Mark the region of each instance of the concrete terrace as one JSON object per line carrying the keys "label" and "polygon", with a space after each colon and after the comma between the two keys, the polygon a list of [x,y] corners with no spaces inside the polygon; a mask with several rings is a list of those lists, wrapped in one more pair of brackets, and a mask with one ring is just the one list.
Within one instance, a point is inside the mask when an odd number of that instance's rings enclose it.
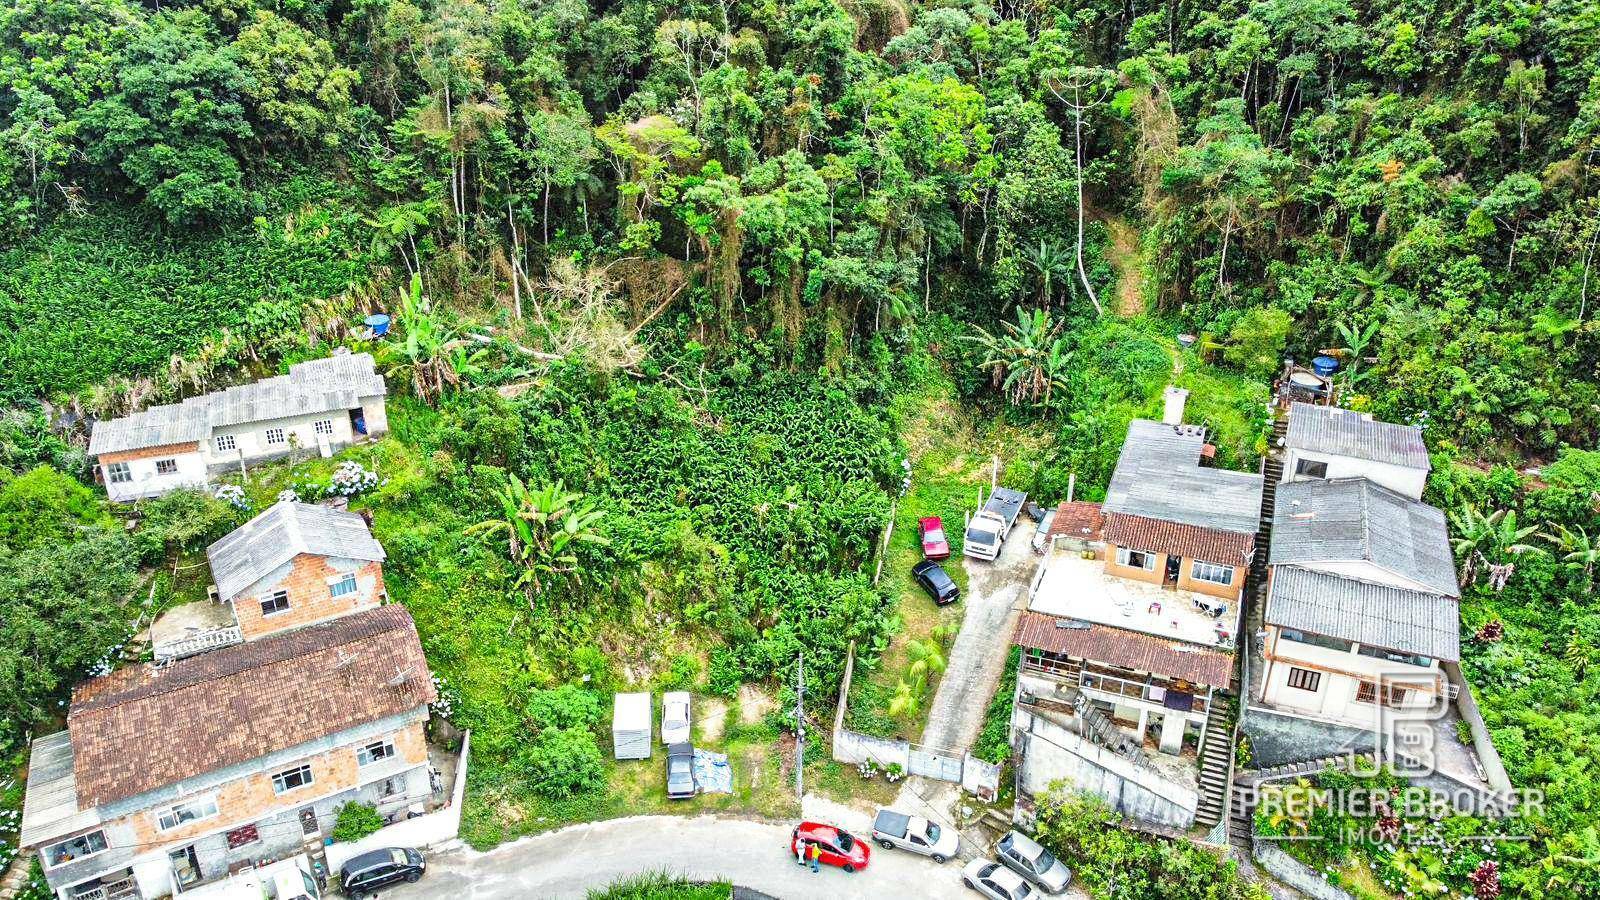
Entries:
{"label": "concrete terrace", "polygon": [[[1094,559],[1084,559],[1079,552],[1059,549],[1052,554],[1029,606],[1030,610],[1060,618],[1070,618],[1224,650],[1231,650],[1238,613],[1236,605],[1216,598],[1107,575],[1104,570],[1104,550],[1098,551]],[[1196,608],[1196,600],[1222,610],[1217,617]]]}

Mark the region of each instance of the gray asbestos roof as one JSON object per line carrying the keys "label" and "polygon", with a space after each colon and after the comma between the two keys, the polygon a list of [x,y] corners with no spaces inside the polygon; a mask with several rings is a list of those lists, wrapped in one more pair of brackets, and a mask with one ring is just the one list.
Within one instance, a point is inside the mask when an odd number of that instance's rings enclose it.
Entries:
{"label": "gray asbestos roof", "polygon": [[1457,601],[1443,595],[1379,585],[1293,566],[1280,566],[1275,569],[1264,621],[1270,624],[1301,630],[1391,650],[1413,653],[1448,661],[1459,661],[1459,609]]}
{"label": "gray asbestos roof", "polygon": [[1441,510],[1401,495],[1364,478],[1284,482],[1277,487],[1269,563],[1273,565],[1303,565],[1321,567],[1346,563],[1369,563],[1444,596],[1460,597],[1445,519]]}
{"label": "gray asbestos roof", "polygon": [[385,551],[371,534],[363,518],[355,513],[302,503],[280,502],[210,546],[207,551],[214,581],[223,600],[230,600],[262,578],[301,554],[372,561],[385,559]]}
{"label": "gray asbestos roof", "polygon": [[1258,529],[1263,478],[1259,475],[1200,466],[1205,441],[1202,428],[1188,425],[1174,426],[1137,418],[1131,422],[1102,507],[1104,513],[1123,513],[1206,528],[1254,534]]}
{"label": "gray asbestos roof", "polygon": [[73,765],[74,756],[69,731],[63,730],[34,740],[32,746],[19,840],[20,846],[36,846],[42,842],[78,831],[99,823],[100,817],[95,809],[80,810],[78,806]]}
{"label": "gray asbestos roof", "polygon": [[1301,402],[1295,402],[1290,409],[1285,446],[1426,470],[1432,468],[1420,428],[1373,420],[1362,413]]}
{"label": "gray asbestos roof", "polygon": [[93,425],[89,451],[91,455],[207,440],[213,427],[250,423],[359,407],[362,399],[386,394],[383,378],[377,373],[370,353],[343,353],[290,366],[289,373],[171,404],[156,406],[123,418],[97,422]]}

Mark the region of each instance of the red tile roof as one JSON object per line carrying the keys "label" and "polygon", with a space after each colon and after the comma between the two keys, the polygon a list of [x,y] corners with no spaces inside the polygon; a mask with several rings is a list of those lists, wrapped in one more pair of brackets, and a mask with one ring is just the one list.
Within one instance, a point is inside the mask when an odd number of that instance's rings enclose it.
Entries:
{"label": "red tile roof", "polygon": [[1233,664],[1231,654],[1189,643],[1104,625],[1075,622],[1073,627],[1060,627],[1058,623],[1072,621],[1030,611],[1022,612],[1014,642],[1023,647],[1122,666],[1226,689],[1230,686]]}
{"label": "red tile roof", "polygon": [[1114,512],[1105,514],[1104,540],[1119,547],[1171,554],[1227,565],[1243,565],[1254,546],[1255,535],[1251,534],[1207,528],[1140,516]]}
{"label": "red tile roof", "polygon": [[1061,535],[1092,541],[1100,541],[1104,518],[1101,512],[1101,504],[1087,501],[1070,501],[1060,503],[1056,510],[1048,533],[1050,537]]}
{"label": "red tile roof", "polygon": [[182,660],[159,669],[151,664],[126,667],[78,686],[68,718],[79,806],[101,805],[294,746],[356,726],[421,707],[437,698],[413,622],[405,607],[390,604]]}

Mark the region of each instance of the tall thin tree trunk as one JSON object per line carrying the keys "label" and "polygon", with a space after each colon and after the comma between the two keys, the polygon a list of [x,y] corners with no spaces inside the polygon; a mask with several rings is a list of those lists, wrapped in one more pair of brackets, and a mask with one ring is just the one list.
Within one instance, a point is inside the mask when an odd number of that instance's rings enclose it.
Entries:
{"label": "tall thin tree trunk", "polygon": [[519,272],[521,253],[521,249],[518,230],[513,217],[512,202],[508,196],[507,203],[507,212],[508,226],[511,232],[512,252],[510,261],[512,270],[511,277],[513,292],[514,317],[519,321],[523,318]]}
{"label": "tall thin tree trunk", "polygon": [[1084,240],[1084,205],[1083,160],[1081,129],[1083,108],[1079,89],[1074,86],[1074,121],[1075,155],[1077,190],[1077,218],[1076,259],[1078,272],[1085,291],[1099,316],[1104,314],[1102,306],[1087,277],[1083,258]]}

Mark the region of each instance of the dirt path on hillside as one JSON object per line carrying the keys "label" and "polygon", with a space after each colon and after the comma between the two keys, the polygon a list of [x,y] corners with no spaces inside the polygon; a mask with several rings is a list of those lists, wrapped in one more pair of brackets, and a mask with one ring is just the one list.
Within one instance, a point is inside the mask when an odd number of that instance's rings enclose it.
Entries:
{"label": "dirt path on hillside", "polygon": [[1115,307],[1118,314],[1125,318],[1137,316],[1144,312],[1144,279],[1141,237],[1139,231],[1120,217],[1107,216],[1103,219],[1110,237],[1106,250],[1108,260],[1117,272],[1116,299]]}

